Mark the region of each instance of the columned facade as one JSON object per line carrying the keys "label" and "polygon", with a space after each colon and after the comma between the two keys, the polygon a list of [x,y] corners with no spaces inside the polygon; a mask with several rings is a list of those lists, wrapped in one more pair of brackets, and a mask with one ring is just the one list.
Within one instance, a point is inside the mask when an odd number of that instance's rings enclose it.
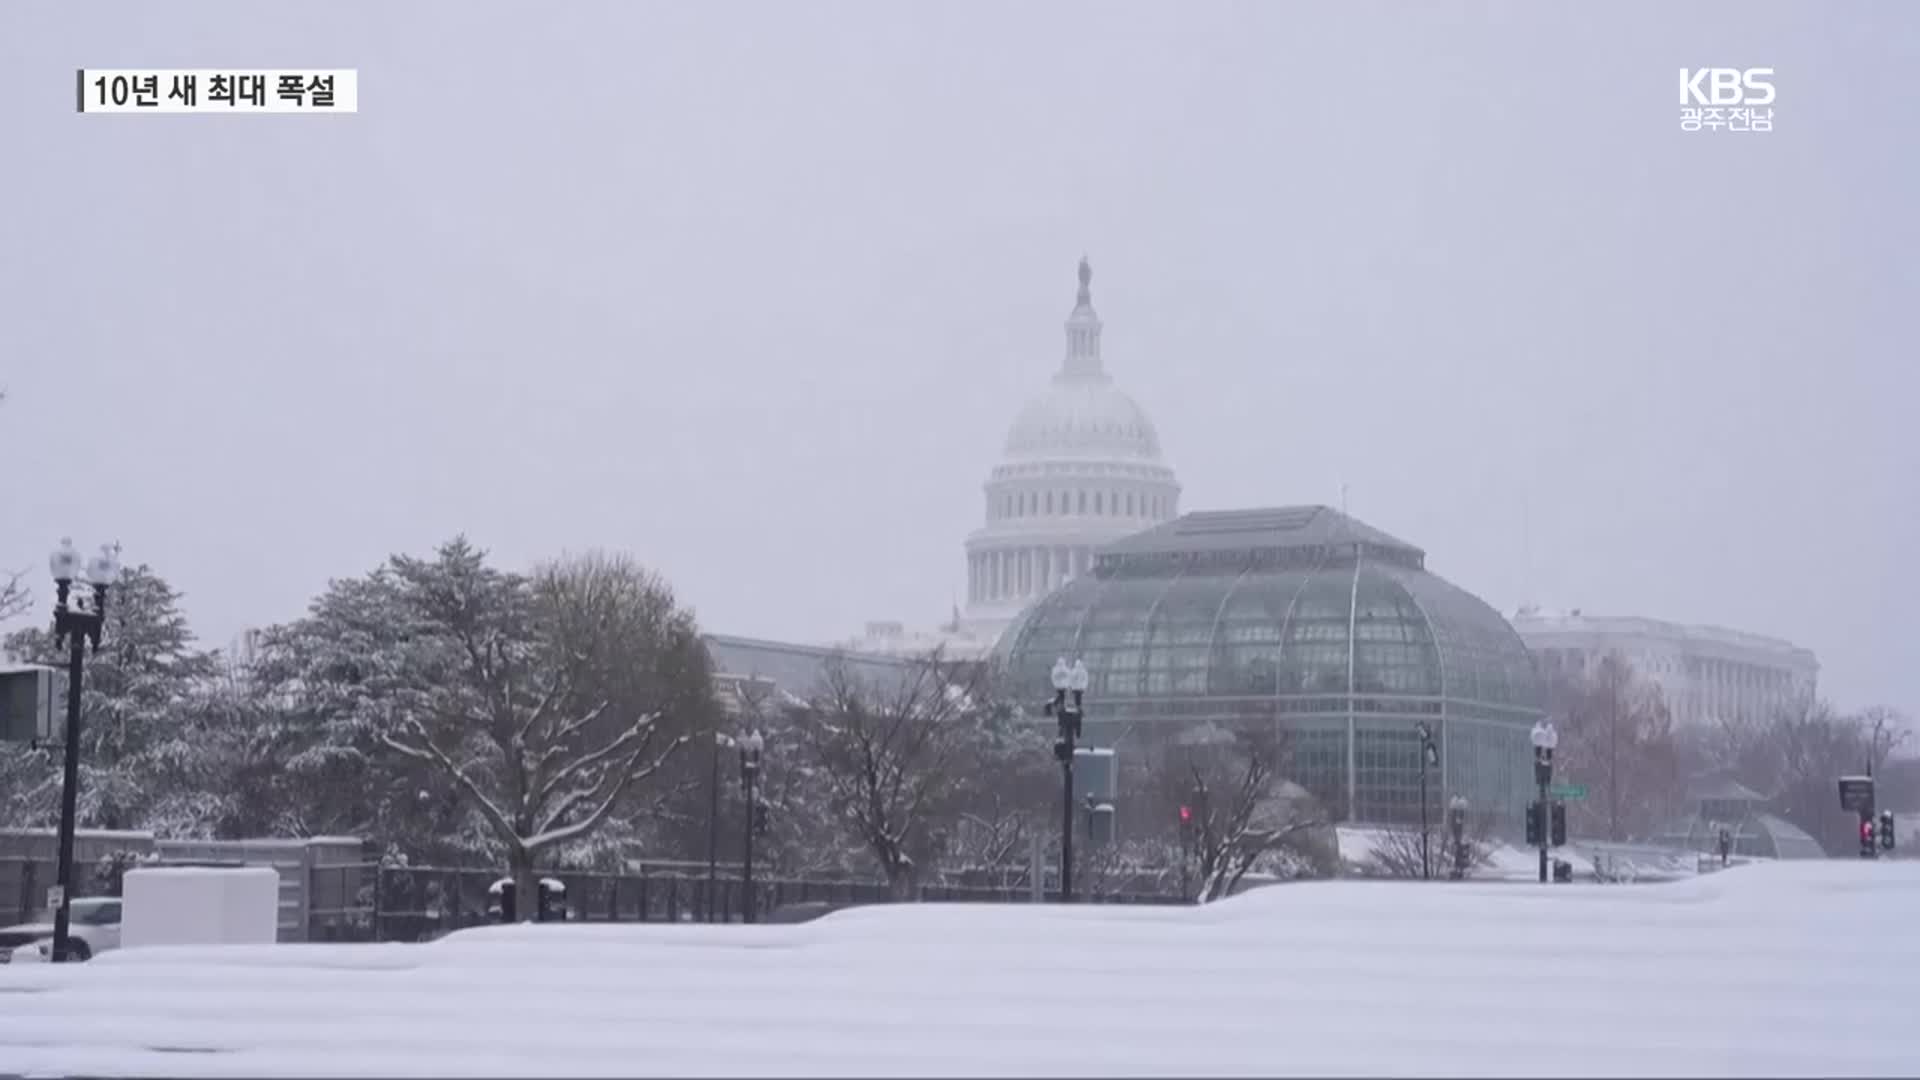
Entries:
{"label": "columned facade", "polygon": [[1547,671],[1574,674],[1589,672],[1609,653],[1617,653],[1632,666],[1636,675],[1659,688],[1674,723],[1684,726],[1768,720],[1783,710],[1804,708],[1815,694],[1819,664],[1813,652],[1782,640],[1717,627],[1676,624],[1648,618],[1544,613],[1535,608],[1524,608],[1510,621]]}

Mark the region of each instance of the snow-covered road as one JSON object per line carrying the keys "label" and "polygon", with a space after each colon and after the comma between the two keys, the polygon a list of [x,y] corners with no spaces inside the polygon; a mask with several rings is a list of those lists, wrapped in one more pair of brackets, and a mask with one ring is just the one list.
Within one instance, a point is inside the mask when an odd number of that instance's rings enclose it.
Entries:
{"label": "snow-covered road", "polygon": [[753,927],[565,925],[484,928],[425,945],[253,947],[127,950],[86,965],[0,967],[0,1074],[255,1076],[800,1075],[1911,1075],[1919,1070],[1920,864],[1833,862],[1749,866],[1671,884],[1638,886],[1335,882],[1270,888],[1202,909],[905,904],[843,912],[809,924]]}

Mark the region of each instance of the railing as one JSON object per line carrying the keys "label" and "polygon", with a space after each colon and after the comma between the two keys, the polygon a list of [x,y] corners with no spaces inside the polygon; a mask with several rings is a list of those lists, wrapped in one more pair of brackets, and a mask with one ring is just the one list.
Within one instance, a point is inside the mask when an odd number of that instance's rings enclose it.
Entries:
{"label": "railing", "polygon": [[[351,864],[316,867],[309,871],[309,940],[319,942],[428,941],[458,929],[487,924],[497,918],[497,898],[488,891],[504,875],[497,869],[462,869]],[[719,876],[710,893],[706,874],[675,871],[628,874],[544,872],[539,876],[558,880],[566,887],[565,904],[569,921],[666,923],[737,922],[745,918],[745,883],[736,876]],[[887,884],[868,881],[786,879],[754,880],[754,911],[764,921],[787,905],[816,904],[838,907],[899,902],[1032,902],[1029,888],[931,885],[914,889],[912,897],[899,897]],[[1181,904],[1179,897],[1142,893],[1087,896],[1088,903]],[[522,901],[520,917],[527,918],[534,908]]]}

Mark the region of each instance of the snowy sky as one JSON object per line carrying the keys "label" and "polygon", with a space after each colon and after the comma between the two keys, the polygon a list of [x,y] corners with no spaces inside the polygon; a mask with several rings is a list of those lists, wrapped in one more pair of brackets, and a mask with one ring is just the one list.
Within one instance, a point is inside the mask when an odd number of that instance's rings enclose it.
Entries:
{"label": "snowy sky", "polygon": [[[1714,623],[1788,637],[1818,651],[1831,695],[1920,711],[1912,553],[1920,548],[1913,357],[1920,6],[1811,4],[1123,3],[55,3],[0,7],[0,387],[0,466],[11,483],[0,520],[0,566],[40,568],[52,539],[118,539],[181,586],[205,639],[297,615],[323,583],[465,530],[511,565],[590,545],[629,550],[667,574],[711,630],[807,640],[839,638],[873,617],[932,623],[964,589],[962,544],[1012,416],[1057,366],[1079,255],[1091,256],[1109,370],[1150,410],[1193,510],[1349,499],[1355,516],[1425,546],[1433,569],[1510,612],[1521,602]],[[358,67],[362,111],[355,117],[110,117],[73,113],[76,67]],[[1753,136],[1678,131],[1679,67],[1776,67],[1776,131]]]}

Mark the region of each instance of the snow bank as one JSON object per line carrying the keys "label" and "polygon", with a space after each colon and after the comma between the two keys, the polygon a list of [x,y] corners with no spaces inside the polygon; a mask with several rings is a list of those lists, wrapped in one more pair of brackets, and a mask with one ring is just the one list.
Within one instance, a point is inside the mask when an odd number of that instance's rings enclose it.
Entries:
{"label": "snow bank", "polygon": [[742,926],[519,925],[462,932],[431,944],[138,950],[84,965],[0,969],[0,1072],[100,1076],[758,1076],[1305,1075],[1910,1075],[1920,1058],[1920,1032],[1907,1019],[1920,985],[1920,864],[1835,862],[1754,865],[1655,886],[1340,881],[1272,887],[1199,908],[930,904],[847,909],[806,924]]}

